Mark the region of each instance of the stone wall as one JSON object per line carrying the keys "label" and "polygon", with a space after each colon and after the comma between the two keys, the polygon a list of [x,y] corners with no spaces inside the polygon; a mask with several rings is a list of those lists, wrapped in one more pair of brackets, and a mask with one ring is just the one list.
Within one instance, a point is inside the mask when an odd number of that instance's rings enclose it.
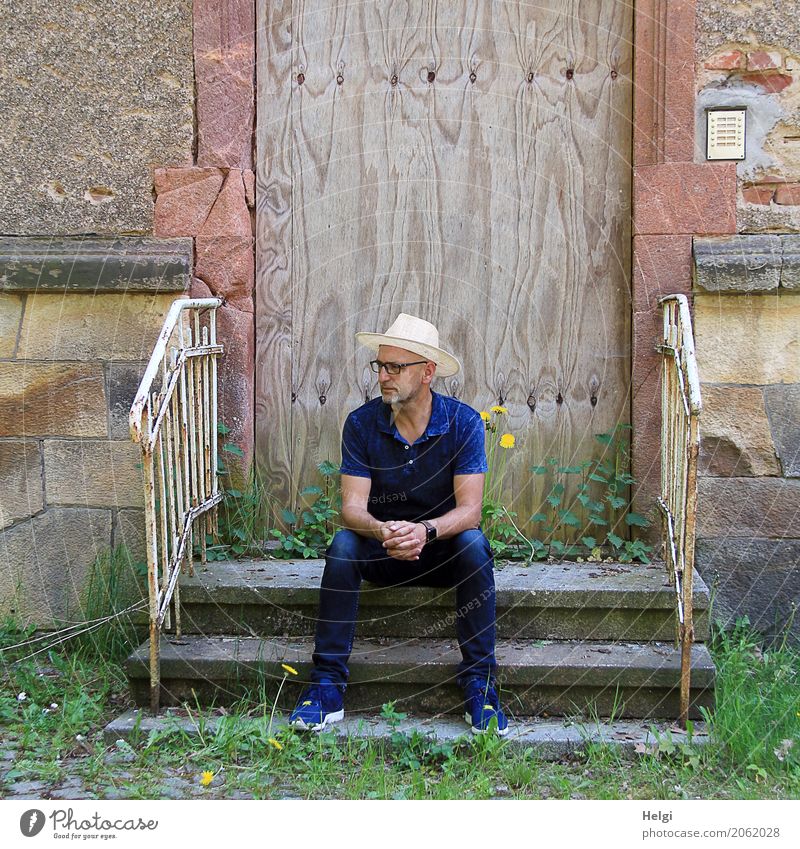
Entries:
{"label": "stone wall", "polygon": [[[720,0],[698,0],[696,22],[695,162],[705,161],[707,107],[739,106],[747,109],[746,158],[736,163],[736,236],[693,239],[693,297],[695,334],[703,404],[700,423],[699,494],[696,565],[714,591],[715,618],[725,625],[746,614],[754,626],[769,636],[778,635],[793,618],[800,598],[800,403],[800,237],[789,235],[800,231],[800,18],[797,4],[774,0],[734,4]],[[792,636],[800,640],[800,622],[793,622]]]}
{"label": "stone wall", "polygon": [[[700,422],[699,493],[696,563],[703,577],[714,589],[714,612],[718,621],[729,624],[745,614],[763,634],[778,635],[793,618],[800,595],[800,354],[800,237],[788,235],[743,235],[725,238],[694,240],[694,326],[703,405]],[[800,636],[800,622],[794,622],[793,635]]]}
{"label": "stone wall", "polygon": [[[5,26],[0,30],[1,154],[4,165],[0,179],[0,301],[0,608],[46,627],[69,613],[95,556],[123,541],[143,558],[142,475],[127,424],[128,409],[167,310],[175,297],[217,295],[225,301],[217,314],[218,334],[226,349],[219,368],[219,418],[231,429],[227,439],[243,448],[246,469],[253,447],[253,345],[255,42],[253,0],[154,0],[148,3],[116,3],[109,0],[21,4],[0,0]],[[228,463],[237,483],[243,476],[235,463]]]}
{"label": "stone wall", "polygon": [[140,449],[130,440],[128,412],[170,304],[191,286],[192,240],[116,239],[74,239],[68,240],[0,239],[0,552],[0,615],[11,614],[46,628],[74,615],[93,560],[124,542],[134,559],[144,560],[143,490]]}

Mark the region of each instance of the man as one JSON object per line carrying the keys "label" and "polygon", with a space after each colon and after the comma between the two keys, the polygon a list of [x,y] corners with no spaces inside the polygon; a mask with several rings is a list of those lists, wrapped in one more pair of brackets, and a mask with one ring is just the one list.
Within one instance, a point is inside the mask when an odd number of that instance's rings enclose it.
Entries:
{"label": "man", "polygon": [[343,696],[349,675],[347,663],[352,649],[361,580],[387,585],[456,586],[456,630],[462,655],[457,681],[465,692],[465,718],[475,734],[495,729],[503,736],[509,729],[495,690],[495,589],[491,548],[480,528],[484,475],[487,470],[484,423],[476,411],[460,401],[431,391],[433,376],[450,376],[461,370],[458,359],[439,347],[438,330],[427,321],[401,313],[385,334],[358,332],[355,339],[378,354],[370,364],[378,376],[381,395],[348,414],[342,435],[342,516],[344,528],[336,533],[327,553],[322,581],[310,686],[304,691],[289,721],[294,727],[320,730],[344,717]]}

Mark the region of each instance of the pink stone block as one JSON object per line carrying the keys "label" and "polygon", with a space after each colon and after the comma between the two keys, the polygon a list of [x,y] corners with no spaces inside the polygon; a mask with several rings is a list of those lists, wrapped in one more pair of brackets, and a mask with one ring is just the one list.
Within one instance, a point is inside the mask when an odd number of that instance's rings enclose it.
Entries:
{"label": "pink stone block", "polygon": [[754,51],[747,54],[747,68],[750,70],[773,70],[782,68],[782,55],[778,52]]}
{"label": "pink stone block", "polygon": [[743,70],[746,66],[746,56],[742,51],[734,50],[718,54],[712,57],[704,63],[704,67],[711,70]]}
{"label": "pink stone block", "polygon": [[194,273],[209,289],[214,296],[225,298],[226,304],[240,311],[254,313],[254,236],[200,236],[196,237],[196,257]]}
{"label": "pink stone block", "polygon": [[200,230],[199,235],[216,237],[221,236],[251,236],[253,231],[253,225],[250,211],[247,206],[244,183],[241,170],[231,169],[228,173],[224,184]]}
{"label": "pink stone block", "polygon": [[770,205],[775,191],[775,187],[768,185],[753,185],[744,187],[743,186],[742,193],[743,200],[747,203],[757,205]]}
{"label": "pink stone block", "polygon": [[726,235],[736,233],[736,199],[737,195],[736,166],[734,162],[706,163],[677,162],[634,168],[634,235],[649,235],[689,234],[694,235]]}
{"label": "pink stone block", "polygon": [[218,177],[220,187],[225,174],[218,168],[190,167],[179,168],[154,168],[154,187],[158,195],[177,189],[186,187],[211,177]]}
{"label": "pink stone block", "polygon": [[641,316],[661,310],[657,299],[666,295],[675,293],[690,294],[692,287],[691,271],[692,257],[692,237],[688,235],[650,235],[635,237],[633,241],[633,302],[634,322],[647,320]]}
{"label": "pink stone block", "polygon": [[800,205],[800,183],[786,183],[777,187],[775,191],[774,198],[775,203],[781,205]]}
{"label": "pink stone block", "polygon": [[755,84],[761,87],[766,91],[772,93],[779,93],[793,82],[793,78],[790,74],[755,72],[749,72],[741,75],[743,81]]}
{"label": "pink stone block", "polygon": [[155,174],[156,186],[162,185],[166,189],[157,195],[154,213],[154,236],[159,237],[193,236],[201,230],[216,200],[223,182],[223,175],[215,169],[211,169],[204,177],[196,173],[199,169],[185,169],[189,173],[182,175],[173,173],[184,169],[168,169],[168,174]]}
{"label": "pink stone block", "polygon": [[194,0],[194,47],[197,96],[198,140],[197,164],[241,168],[253,168],[255,97],[255,4],[250,0]]}

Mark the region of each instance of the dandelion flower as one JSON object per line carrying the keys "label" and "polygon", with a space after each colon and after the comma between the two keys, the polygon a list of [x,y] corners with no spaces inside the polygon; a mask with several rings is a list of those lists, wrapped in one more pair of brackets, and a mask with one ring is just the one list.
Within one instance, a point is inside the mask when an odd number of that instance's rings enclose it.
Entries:
{"label": "dandelion flower", "polygon": [[203,771],[201,777],[200,784],[205,787],[209,786],[212,782],[213,778],[213,772],[209,771]]}
{"label": "dandelion flower", "polygon": [[501,437],[499,442],[500,446],[505,449],[509,448],[513,448],[515,444],[515,438],[513,434],[508,433],[504,433]]}
{"label": "dandelion flower", "polygon": [[26,692],[23,691],[18,694],[17,699],[18,702],[22,702],[26,700],[27,696]]}
{"label": "dandelion flower", "polygon": [[481,418],[484,422],[488,422],[489,421],[491,417],[489,413],[485,411],[481,411],[480,414]]}
{"label": "dandelion flower", "polygon": [[497,414],[508,415],[508,409],[502,406],[498,405],[491,406],[491,411]]}
{"label": "dandelion flower", "polygon": [[295,669],[291,666],[287,664],[281,664],[282,668],[288,673],[296,676],[298,673],[296,669]]}
{"label": "dandelion flower", "polygon": [[280,752],[284,747],[279,741],[274,738],[269,738],[268,742],[276,749]]}

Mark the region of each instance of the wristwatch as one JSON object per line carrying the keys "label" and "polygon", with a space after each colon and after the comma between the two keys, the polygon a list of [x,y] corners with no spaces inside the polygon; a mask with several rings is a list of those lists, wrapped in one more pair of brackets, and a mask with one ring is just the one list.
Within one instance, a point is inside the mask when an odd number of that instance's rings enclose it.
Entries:
{"label": "wristwatch", "polygon": [[419,521],[426,529],[426,544],[434,541],[437,537],[437,529],[430,521],[424,520]]}

